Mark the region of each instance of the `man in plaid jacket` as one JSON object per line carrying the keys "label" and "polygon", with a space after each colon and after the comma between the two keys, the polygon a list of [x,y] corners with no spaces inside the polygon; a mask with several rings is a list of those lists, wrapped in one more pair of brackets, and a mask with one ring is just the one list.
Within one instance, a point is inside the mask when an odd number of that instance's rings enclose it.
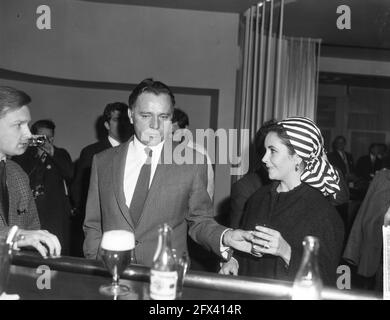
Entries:
{"label": "man in plaid jacket", "polygon": [[25,93],[10,87],[0,86],[0,237],[6,237],[9,230],[13,225],[18,225],[19,231],[16,243],[18,247],[33,247],[39,251],[41,255],[45,257],[49,254],[54,257],[61,254],[61,246],[56,236],[45,230],[40,230],[40,224],[37,211],[30,187],[28,177],[21,167],[7,157],[23,154],[28,146],[28,139],[32,136],[28,126],[31,119],[29,109],[27,105],[31,100],[29,96]]}

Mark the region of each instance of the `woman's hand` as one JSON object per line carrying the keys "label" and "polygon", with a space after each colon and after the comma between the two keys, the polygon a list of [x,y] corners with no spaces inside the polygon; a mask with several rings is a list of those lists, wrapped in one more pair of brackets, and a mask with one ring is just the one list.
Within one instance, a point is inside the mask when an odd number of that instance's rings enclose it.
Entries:
{"label": "woman's hand", "polygon": [[285,262],[288,266],[291,256],[291,249],[290,245],[286,242],[279,232],[273,229],[266,227],[260,226],[256,226],[255,231],[253,231],[254,239],[252,240],[253,246],[253,251],[264,254],[269,254],[281,257]]}
{"label": "woman's hand", "polygon": [[230,275],[238,275],[238,271],[239,267],[238,261],[233,257],[231,257],[230,260],[221,264],[221,268],[219,272],[219,274]]}

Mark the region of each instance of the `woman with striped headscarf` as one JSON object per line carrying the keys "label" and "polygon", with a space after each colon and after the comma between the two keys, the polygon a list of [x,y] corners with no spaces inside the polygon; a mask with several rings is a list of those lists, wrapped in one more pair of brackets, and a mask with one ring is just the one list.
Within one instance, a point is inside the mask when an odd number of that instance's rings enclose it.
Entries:
{"label": "woman with striped headscarf", "polygon": [[337,268],[341,254],[343,242],[343,225],[341,219],[327,197],[335,197],[340,190],[338,173],[327,161],[323,145],[323,138],[319,129],[311,119],[300,117],[292,117],[277,123],[271,123],[266,130],[265,146],[266,152],[262,160],[268,170],[269,178],[273,181],[271,185],[262,187],[248,200],[240,225],[241,229],[252,230],[254,235],[252,254],[236,253],[231,260],[222,266],[220,273],[225,274],[235,274],[293,281],[300,264],[303,252],[302,243],[305,236],[309,235],[318,237],[320,242],[319,260],[320,270],[324,283],[330,285],[335,285]]}

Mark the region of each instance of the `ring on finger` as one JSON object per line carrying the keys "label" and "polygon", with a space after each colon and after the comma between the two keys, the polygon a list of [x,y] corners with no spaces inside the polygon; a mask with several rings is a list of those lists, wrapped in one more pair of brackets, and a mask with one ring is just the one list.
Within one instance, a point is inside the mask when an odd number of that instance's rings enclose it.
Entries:
{"label": "ring on finger", "polygon": [[268,240],[267,243],[261,246],[261,247],[266,249],[270,249],[270,243]]}

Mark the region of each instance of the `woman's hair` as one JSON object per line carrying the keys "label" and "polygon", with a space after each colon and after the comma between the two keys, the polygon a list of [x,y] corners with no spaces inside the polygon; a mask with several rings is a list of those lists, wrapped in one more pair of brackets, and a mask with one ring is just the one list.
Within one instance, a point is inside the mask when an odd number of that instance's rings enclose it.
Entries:
{"label": "woman's hair", "polygon": [[279,138],[282,142],[287,148],[289,152],[290,156],[291,155],[297,154],[296,153],[290,141],[285,129],[284,129],[282,125],[278,124],[276,120],[271,120],[264,123],[261,130],[263,130],[264,134],[264,138],[268,133],[272,132],[276,133]]}

